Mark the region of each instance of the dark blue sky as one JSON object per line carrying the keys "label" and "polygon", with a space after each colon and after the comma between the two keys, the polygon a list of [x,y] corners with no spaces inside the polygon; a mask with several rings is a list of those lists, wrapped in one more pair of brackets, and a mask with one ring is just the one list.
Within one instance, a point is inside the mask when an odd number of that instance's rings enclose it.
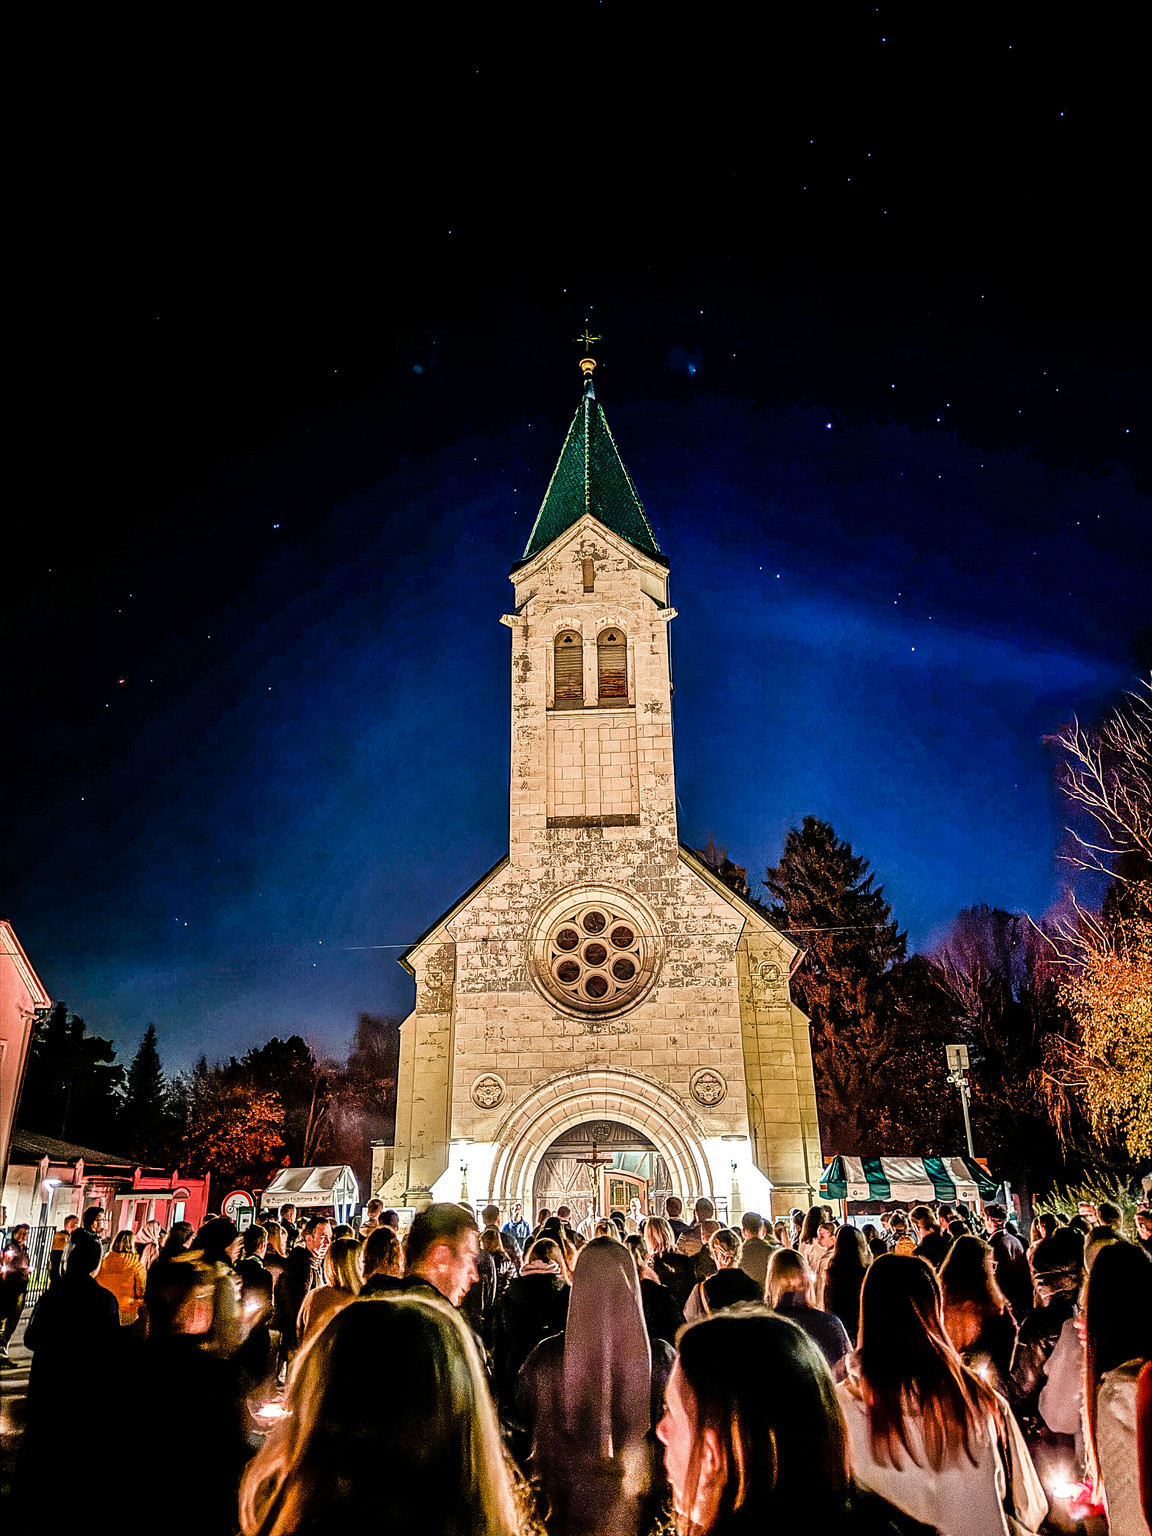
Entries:
{"label": "dark blue sky", "polygon": [[[506,430],[453,443],[325,510],[305,537],[267,523],[265,555],[241,597],[164,642],[125,683],[106,688],[110,727],[122,715],[128,749],[104,765],[75,763],[53,812],[51,842],[19,896],[19,930],[49,988],[128,1048],[152,1019],[173,1062],[296,1029],[337,1051],[359,1009],[405,1011],[410,988],[395,955],[505,850],[508,732],[507,568],[519,554],[562,440],[563,420],[524,417]],[[852,424],[806,406],[765,410],[708,392],[703,361],[696,401],[602,399],[672,567],[676,747],[682,838],[699,847],[711,833],[757,878],[804,813],[825,816],[871,860],[914,947],[937,940],[961,907],[977,902],[1044,912],[1068,880],[1055,861],[1061,823],[1043,736],[1077,709],[1090,717],[1134,675],[1127,641],[1147,611],[1148,562],[1130,558],[1149,526],[1149,509],[1124,476],[1058,473],[1018,452],[981,453],[941,425]]]}
{"label": "dark blue sky", "polygon": [[142,39],[52,39],[33,93],[68,154],[33,147],[20,209],[10,428],[14,497],[3,604],[0,902],[50,989],[129,1054],[150,1020],[172,1067],[301,1028],[324,1049],[343,1050],[360,1009],[404,1011],[409,989],[394,956],[504,851],[508,754],[508,582],[579,397],[574,338],[588,319],[604,336],[597,390],[672,567],[676,748],[682,837],[697,846],[712,834],[756,880],[804,813],[823,815],[871,861],[914,945],[931,945],[961,907],[981,901],[1042,913],[1061,893],[1060,818],[1044,736],[1076,710],[1090,719],[1146,666],[1152,653],[1143,56],[1111,16],[953,13],[918,7],[692,18],[574,3],[557,6],[530,36],[514,13],[415,17],[356,49],[317,28],[273,68],[266,36],[189,37],[140,66]]}

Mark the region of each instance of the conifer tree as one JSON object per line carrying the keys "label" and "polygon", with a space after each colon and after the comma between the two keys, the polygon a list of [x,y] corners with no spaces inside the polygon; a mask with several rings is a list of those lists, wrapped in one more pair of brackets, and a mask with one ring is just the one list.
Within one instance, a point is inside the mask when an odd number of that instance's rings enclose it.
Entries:
{"label": "conifer tree", "polygon": [[811,1019],[821,1125],[827,1153],[869,1153],[882,1149],[887,1119],[880,1099],[884,1065],[897,1047],[887,977],[890,968],[904,959],[906,942],[867,863],[828,823],[810,815],[787,835],[779,863],[767,870],[765,884],[777,903],[771,918],[807,952],[792,981],[793,995]]}
{"label": "conifer tree", "polygon": [[151,1160],[163,1160],[171,1128],[169,1093],[159,1054],[155,1025],[149,1024],[138,1049],[128,1069],[126,1091],[121,1114],[121,1142],[132,1155]]}

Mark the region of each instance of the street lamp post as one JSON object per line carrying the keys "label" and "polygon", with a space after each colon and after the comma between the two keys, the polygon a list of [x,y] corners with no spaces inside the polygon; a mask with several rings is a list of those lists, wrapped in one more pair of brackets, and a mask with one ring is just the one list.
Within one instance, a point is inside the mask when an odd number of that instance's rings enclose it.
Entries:
{"label": "street lamp post", "polygon": [[967,1046],[960,1044],[946,1046],[946,1059],[948,1067],[948,1081],[959,1091],[963,1114],[968,1154],[970,1158],[974,1158],[974,1150],[969,1110],[970,1092],[967,1075],[969,1068],[969,1056]]}

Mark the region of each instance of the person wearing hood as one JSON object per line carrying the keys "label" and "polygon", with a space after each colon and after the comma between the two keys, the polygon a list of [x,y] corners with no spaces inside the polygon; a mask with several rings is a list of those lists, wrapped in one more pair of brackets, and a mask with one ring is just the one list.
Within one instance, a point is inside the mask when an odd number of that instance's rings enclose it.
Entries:
{"label": "person wearing hood", "polygon": [[165,1240],[165,1233],[159,1222],[154,1219],[142,1224],[135,1236],[134,1245],[136,1255],[147,1272],[158,1256]]}
{"label": "person wearing hood", "polygon": [[550,1509],[549,1530],[560,1536],[588,1536],[608,1530],[616,1536],[635,1536],[649,1529],[663,1489],[654,1434],[675,1353],[663,1339],[650,1341],[644,1320],[636,1266],[628,1249],[610,1239],[595,1239],[582,1250],[575,1270],[564,1333],[543,1339],[528,1356],[517,1379],[517,1417],[530,1442],[530,1464]]}

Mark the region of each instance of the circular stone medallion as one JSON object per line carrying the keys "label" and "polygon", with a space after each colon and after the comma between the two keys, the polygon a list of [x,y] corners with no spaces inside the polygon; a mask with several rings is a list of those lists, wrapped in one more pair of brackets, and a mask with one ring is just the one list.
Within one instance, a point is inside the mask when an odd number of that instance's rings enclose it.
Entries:
{"label": "circular stone medallion", "polygon": [[704,1068],[693,1074],[690,1084],[690,1092],[695,1100],[706,1107],[713,1107],[721,1102],[727,1095],[727,1084],[722,1075],[714,1069]]}
{"label": "circular stone medallion", "polygon": [[536,913],[529,927],[527,952],[528,975],[539,992],[560,1009],[576,1015],[601,1015],[623,1012],[639,1003],[656,983],[664,956],[664,941],[658,919],[646,902],[631,892],[605,886],[574,886],[548,900]]}
{"label": "circular stone medallion", "polygon": [[474,1081],[471,1088],[471,1099],[478,1108],[486,1110],[494,1109],[502,1103],[506,1093],[506,1086],[500,1077],[491,1073],[485,1073]]}

